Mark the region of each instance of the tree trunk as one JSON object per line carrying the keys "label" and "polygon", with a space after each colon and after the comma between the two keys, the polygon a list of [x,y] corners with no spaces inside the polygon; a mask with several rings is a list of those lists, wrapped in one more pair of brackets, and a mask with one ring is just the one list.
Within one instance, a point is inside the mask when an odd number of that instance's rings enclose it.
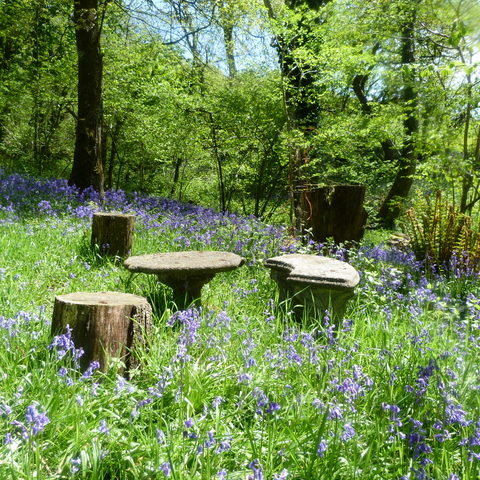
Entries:
{"label": "tree trunk", "polygon": [[180,178],[180,170],[184,162],[184,160],[181,156],[177,156],[175,159],[174,170],[174,175],[172,184],[170,192],[170,197],[173,198],[176,192],[177,186],[179,182]]}
{"label": "tree trunk", "polygon": [[401,30],[401,60],[403,75],[403,83],[402,100],[406,114],[404,125],[406,138],[398,162],[398,170],[393,183],[379,210],[378,217],[381,225],[388,228],[393,228],[395,220],[400,216],[404,200],[408,197],[416,170],[418,155],[416,151],[416,139],[419,127],[417,106],[418,96],[415,87],[415,73],[413,67],[415,60],[415,43],[414,39],[416,16],[416,2],[405,15],[408,17]]}
{"label": "tree trunk", "polygon": [[151,329],[151,307],[145,298],[135,295],[116,292],[78,292],[55,297],[51,331],[51,335],[60,335],[64,333],[68,324],[72,330],[72,339],[76,348],[83,348],[84,353],[80,360],[80,366],[82,370],[87,369],[92,361],[99,361],[101,370],[106,370],[109,357],[116,357],[124,360],[127,371],[138,365],[138,361],[135,357],[135,348],[145,342],[144,333],[148,334]]}
{"label": "tree trunk", "polygon": [[78,59],[78,109],[74,158],[73,165],[69,180],[69,185],[74,185],[81,189],[92,187],[103,197],[102,136],[103,111],[102,96],[102,86],[103,60],[100,48],[100,35],[101,31],[98,4],[98,0],[74,0],[74,18]]}
{"label": "tree trunk", "polygon": [[125,257],[130,254],[133,243],[133,236],[135,216],[130,214],[112,213],[98,212],[93,215],[92,224],[92,230],[91,241],[92,247],[98,246],[101,252],[111,255]]}
{"label": "tree trunk", "polygon": [[[297,59],[295,50],[303,48],[307,41],[315,22],[302,12],[305,5],[310,11],[319,12],[319,10],[331,0],[288,0],[285,5],[293,12],[297,13],[294,24],[290,25],[287,33],[282,36],[277,36],[276,40],[282,74],[285,84],[284,100],[290,131],[299,130],[304,138],[300,145],[292,145],[289,166],[289,193],[292,215],[297,231],[303,231],[305,220],[305,213],[302,207],[302,193],[306,185],[310,182],[306,168],[310,162],[309,138],[316,129],[321,111],[318,101],[314,98],[313,91],[318,74],[306,63]],[[273,10],[269,0],[265,0],[271,15]],[[316,21],[322,21],[318,17]]]}
{"label": "tree trunk", "polygon": [[360,241],[364,233],[367,217],[367,213],[363,206],[366,187],[361,185],[333,185],[314,189],[305,192],[306,205],[304,209],[309,213],[306,222],[306,227],[311,230],[313,239],[318,242],[323,242],[329,238],[333,238],[336,243],[340,243],[352,241]]}
{"label": "tree trunk", "polygon": [[222,26],[226,55],[228,69],[230,79],[236,76],[237,71],[235,59],[234,49],[233,28],[233,24],[229,23],[226,19],[225,22]]}
{"label": "tree trunk", "polygon": [[[111,126],[109,133],[110,139],[110,150],[109,154],[108,163],[106,183],[106,189],[113,189],[113,174],[115,166],[115,157],[118,157],[117,143],[120,132],[123,122],[116,118],[114,121],[113,129]],[[103,149],[106,150],[106,148]]]}

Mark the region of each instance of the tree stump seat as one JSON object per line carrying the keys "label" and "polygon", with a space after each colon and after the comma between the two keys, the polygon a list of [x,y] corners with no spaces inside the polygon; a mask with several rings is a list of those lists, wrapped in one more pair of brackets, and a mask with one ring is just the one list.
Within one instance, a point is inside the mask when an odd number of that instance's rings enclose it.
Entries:
{"label": "tree stump seat", "polygon": [[266,259],[265,266],[271,269],[271,277],[279,286],[280,301],[290,299],[298,315],[302,314],[305,309],[315,312],[319,315],[323,315],[328,310],[332,318],[337,322],[343,317],[348,300],[354,295],[354,290],[359,281],[359,274],[352,266],[345,262],[325,257],[305,254],[289,254]]}
{"label": "tree stump seat", "polygon": [[175,302],[178,309],[184,309],[193,303],[197,306],[201,306],[201,289],[207,283],[218,273],[234,270],[242,265],[245,260],[240,256],[230,252],[214,251],[182,251],[151,254],[130,257],[124,262],[124,266],[132,273],[138,273],[155,274],[160,282],[172,288]]}
{"label": "tree stump seat", "polygon": [[107,292],[78,292],[56,296],[54,305],[51,332],[52,336],[64,334],[67,324],[72,330],[72,339],[76,348],[83,348],[84,353],[80,360],[80,366],[82,370],[86,370],[92,361],[98,361],[102,370],[107,369],[107,360],[111,357],[116,357],[124,361],[127,371],[139,364],[134,355],[134,349],[145,342],[144,334],[148,334],[151,330],[151,307],[146,299],[140,296],[125,293],[105,291]]}
{"label": "tree stump seat", "polygon": [[97,212],[93,214],[92,223],[92,230],[91,241],[92,247],[98,246],[101,252],[113,256],[126,257],[130,254],[133,242],[133,237],[135,216],[132,214],[127,214],[115,212]]}

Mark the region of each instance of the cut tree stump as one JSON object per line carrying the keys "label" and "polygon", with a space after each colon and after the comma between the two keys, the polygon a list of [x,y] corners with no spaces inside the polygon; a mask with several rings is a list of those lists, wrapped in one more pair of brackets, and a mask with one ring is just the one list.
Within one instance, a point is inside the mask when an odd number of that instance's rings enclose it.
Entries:
{"label": "cut tree stump", "polygon": [[323,242],[329,238],[333,238],[336,243],[340,243],[352,241],[359,241],[363,236],[368,214],[363,206],[366,189],[364,185],[332,185],[323,187],[311,187],[311,190],[305,192],[305,202],[308,216],[305,223],[305,228],[311,230],[313,238],[316,242]]}
{"label": "cut tree stump", "polygon": [[92,230],[91,241],[92,247],[98,246],[101,252],[109,255],[113,255],[121,257],[125,257],[130,254],[133,243],[133,236],[135,215],[127,214],[107,212],[97,212],[93,214],[92,225]]}
{"label": "cut tree stump", "polygon": [[131,294],[116,292],[77,292],[55,297],[51,330],[52,336],[64,334],[68,324],[72,330],[72,339],[76,348],[83,348],[84,353],[80,360],[80,366],[82,370],[86,370],[92,361],[99,361],[101,370],[106,370],[108,358],[115,357],[120,358],[125,364],[127,370],[138,366],[138,361],[134,356],[136,347],[145,343],[145,335],[151,331],[151,307],[145,298]]}

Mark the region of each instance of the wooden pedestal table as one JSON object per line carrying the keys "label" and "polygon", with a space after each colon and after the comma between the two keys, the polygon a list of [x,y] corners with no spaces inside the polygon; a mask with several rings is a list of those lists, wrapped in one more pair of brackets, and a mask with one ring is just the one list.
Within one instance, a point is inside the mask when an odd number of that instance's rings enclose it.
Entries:
{"label": "wooden pedestal table", "polygon": [[106,370],[108,357],[117,357],[123,360],[128,370],[138,364],[134,356],[135,348],[145,341],[144,334],[148,334],[151,329],[151,307],[145,298],[130,294],[115,292],[77,292],[55,297],[51,332],[52,336],[64,334],[67,324],[72,328],[72,339],[76,348],[84,348],[84,354],[80,359],[80,366],[84,371],[92,361],[98,361],[102,370]]}
{"label": "wooden pedestal table", "polygon": [[244,258],[232,253],[219,251],[184,251],[180,252],[174,252],[151,254],[129,257],[124,263],[125,267],[132,273],[138,273],[155,274],[160,282],[172,288],[175,302],[178,309],[188,308],[192,304],[201,305],[201,288],[207,283],[218,273],[234,270],[244,264]]}
{"label": "wooden pedestal table", "polygon": [[346,308],[347,302],[354,294],[354,290],[359,281],[358,272],[348,263],[326,257],[304,254],[291,254],[269,258],[264,265],[271,269],[271,277],[279,286],[280,301],[290,299],[299,317],[305,314],[304,310],[307,310],[307,314],[314,313],[318,317],[323,316],[324,312],[328,310],[331,317],[337,323],[342,319]]}

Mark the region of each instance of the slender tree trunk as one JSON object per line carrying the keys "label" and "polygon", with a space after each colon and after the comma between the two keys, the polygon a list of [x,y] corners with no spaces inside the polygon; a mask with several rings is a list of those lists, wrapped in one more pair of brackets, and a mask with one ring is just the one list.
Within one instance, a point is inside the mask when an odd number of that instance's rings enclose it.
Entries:
{"label": "slender tree trunk", "polygon": [[379,210],[378,217],[380,224],[388,228],[392,228],[396,219],[400,216],[404,200],[408,197],[416,170],[418,155],[416,151],[416,138],[419,128],[417,105],[418,101],[417,92],[415,88],[415,73],[413,67],[415,60],[415,43],[414,39],[416,18],[416,4],[406,13],[408,17],[401,30],[401,63],[403,67],[403,86],[402,99],[406,113],[404,124],[406,138],[399,158],[397,174],[391,187]]}
{"label": "slender tree trunk", "polygon": [[103,113],[102,90],[103,61],[100,46],[101,23],[98,0],[74,0],[74,18],[78,59],[78,114],[77,119],[75,148],[73,165],[68,184],[84,189],[91,186],[103,197],[102,134]]}
{"label": "slender tree trunk", "polygon": [[[369,75],[363,74],[358,74],[353,78],[352,87],[355,94],[360,103],[363,113],[370,117],[373,115],[373,109],[367,98],[365,87],[369,77]],[[398,160],[400,152],[396,149],[393,139],[389,138],[381,141],[380,144],[382,148],[383,157],[386,162],[393,162],[394,160]]]}
{"label": "slender tree trunk", "polygon": [[471,75],[467,73],[467,81],[468,85],[467,92],[467,102],[465,114],[465,121],[463,135],[463,159],[466,165],[467,170],[464,174],[462,180],[462,191],[460,205],[460,211],[465,214],[469,208],[468,203],[468,199],[471,188],[472,189],[474,180],[472,170],[468,168],[470,154],[469,149],[469,138],[471,117],[472,105],[472,93],[473,87]]}
{"label": "slender tree trunk", "polygon": [[175,158],[174,169],[174,173],[173,180],[170,193],[170,197],[173,198],[176,192],[177,186],[179,182],[180,178],[180,171],[182,166],[184,162],[184,159],[180,156],[179,156]]}
{"label": "slender tree trunk", "polygon": [[[303,10],[306,5],[310,11],[317,12],[331,0],[288,0],[286,4],[287,8],[296,14],[295,19],[284,35],[277,36],[276,40],[281,70],[285,85],[284,100],[290,130],[300,131],[304,139],[300,144],[293,145],[290,157],[288,177],[289,181],[289,195],[291,203],[292,220],[297,231],[302,231],[308,213],[306,209],[308,202],[308,190],[309,179],[306,171],[310,160],[309,138],[317,127],[321,111],[320,107],[313,94],[314,85],[318,74],[304,62],[298,62],[295,51],[306,44],[314,24],[312,19],[305,16]],[[264,0],[270,15],[273,16],[273,7],[269,0]]]}
{"label": "slender tree trunk", "polygon": [[235,77],[237,71],[235,59],[234,45],[233,32],[233,25],[229,23],[226,23],[222,25],[226,55],[227,64],[228,68],[229,76],[231,78]]}

